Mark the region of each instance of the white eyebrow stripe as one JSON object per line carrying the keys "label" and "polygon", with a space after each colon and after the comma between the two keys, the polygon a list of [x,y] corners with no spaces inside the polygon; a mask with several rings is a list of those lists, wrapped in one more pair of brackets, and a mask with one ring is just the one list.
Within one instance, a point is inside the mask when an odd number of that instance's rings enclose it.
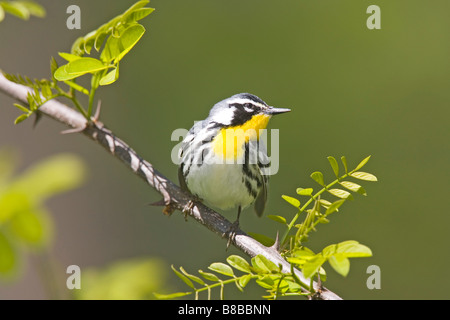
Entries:
{"label": "white eyebrow stripe", "polygon": [[230,104],[242,104],[249,103],[253,105],[257,106],[261,108],[267,108],[267,106],[258,102],[249,99],[243,98],[234,98],[236,99],[231,99],[227,102]]}

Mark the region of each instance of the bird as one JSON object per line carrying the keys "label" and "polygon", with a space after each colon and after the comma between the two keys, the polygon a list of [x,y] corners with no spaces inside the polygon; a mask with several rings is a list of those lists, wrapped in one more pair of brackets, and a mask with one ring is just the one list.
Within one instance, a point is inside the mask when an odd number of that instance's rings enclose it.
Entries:
{"label": "bird", "polygon": [[234,95],[215,104],[211,109],[207,118],[194,124],[184,138],[180,146],[178,176],[181,189],[190,193],[197,199],[205,202],[215,208],[225,210],[237,207],[237,218],[229,231],[230,235],[227,248],[235,235],[235,231],[239,226],[239,221],[242,210],[253,204],[257,216],[262,216],[266,205],[270,163],[264,143],[260,138],[262,130],[266,128],[271,116],[281,114],[292,110],[284,108],[277,108],[270,106],[257,96],[249,93],[241,93]]}

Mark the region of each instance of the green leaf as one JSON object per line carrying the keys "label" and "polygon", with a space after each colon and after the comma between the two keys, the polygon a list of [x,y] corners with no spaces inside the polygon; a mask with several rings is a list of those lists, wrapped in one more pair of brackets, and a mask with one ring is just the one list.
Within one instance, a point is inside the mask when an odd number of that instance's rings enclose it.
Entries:
{"label": "green leaf", "polygon": [[1,251],[0,258],[0,275],[5,275],[10,273],[14,268],[16,264],[16,255],[14,250],[10,242],[2,232],[0,230],[0,253]]}
{"label": "green leaf", "polygon": [[49,84],[46,83],[41,86],[41,92],[44,97],[46,100],[50,100],[52,96],[53,95],[50,87]]}
{"label": "green leaf", "polygon": [[332,244],[327,246],[321,251],[322,256],[326,258],[328,258],[335,254],[336,254],[337,246],[336,244]]}
{"label": "green leaf", "polygon": [[286,259],[289,263],[294,264],[303,265],[306,261],[307,260],[299,258],[291,257],[287,257]]}
{"label": "green leaf", "polygon": [[311,195],[313,192],[313,188],[297,188],[296,190],[297,194],[305,196],[311,196]]}
{"label": "green leaf", "polygon": [[256,280],[256,283],[263,288],[265,289],[272,290],[275,284],[272,278],[266,275],[261,277]]}
{"label": "green leaf", "polygon": [[344,156],[342,156],[341,159],[342,162],[346,173],[348,173],[348,169],[346,157]]}
{"label": "green leaf", "polygon": [[241,287],[245,287],[251,279],[252,277],[252,275],[248,274],[249,275],[245,275],[239,278],[239,284]]}
{"label": "green leaf", "polygon": [[256,264],[260,269],[267,270],[267,272],[279,272],[279,267],[274,263],[266,258],[265,256],[261,255],[256,255],[253,260],[252,258],[252,263],[256,263]]}
{"label": "green leaf", "polygon": [[198,271],[201,276],[207,280],[216,282],[220,282],[221,281],[215,274],[211,273],[204,272],[201,270]]}
{"label": "green leaf", "polygon": [[58,65],[54,57],[51,57],[50,64],[51,73],[52,79],[53,81],[57,80],[54,78],[54,74],[57,69],[58,69]]}
{"label": "green leaf", "polygon": [[112,71],[108,72],[105,76],[101,78],[99,84],[102,85],[102,86],[111,84],[115,82],[118,78],[118,68],[114,68]]}
{"label": "green leaf", "polygon": [[196,282],[202,285],[205,285],[205,282],[200,278],[194,275],[188,273],[188,271],[187,273],[183,267],[180,267],[180,271],[187,277],[191,280]]}
{"label": "green leaf", "polygon": [[290,204],[295,207],[298,208],[300,207],[300,201],[297,199],[286,195],[282,195],[282,198]]}
{"label": "green leaf", "polygon": [[338,209],[345,201],[345,199],[341,199],[334,202],[328,207],[325,213],[327,215],[332,213],[336,211],[338,211]]}
{"label": "green leaf", "polygon": [[333,195],[342,199],[353,199],[353,196],[347,191],[340,189],[329,189],[328,192]]}
{"label": "green leaf", "polygon": [[13,105],[23,112],[27,114],[29,113],[29,109],[19,104],[15,103]]}
{"label": "green leaf", "polygon": [[321,207],[322,206],[327,209],[328,209],[328,208],[331,204],[331,202],[328,202],[330,201],[323,199],[321,199],[317,201],[320,203]]}
{"label": "green leaf", "polygon": [[226,264],[218,262],[214,263],[213,263],[207,268],[218,273],[228,276],[233,277],[234,275],[232,268]]}
{"label": "green leaf", "polygon": [[1,22],[3,21],[5,16],[5,12],[1,4],[0,5],[0,22]]}
{"label": "green leaf", "polygon": [[0,225],[10,221],[18,212],[27,211],[31,210],[32,205],[30,199],[26,193],[26,190],[20,191],[14,190],[11,188],[5,192],[3,192],[0,198]]}
{"label": "green leaf", "polygon": [[98,51],[100,51],[102,44],[103,46],[104,41],[108,35],[108,33],[107,32],[102,30],[103,31],[98,30],[97,33],[94,44],[95,49]]}
{"label": "green leaf", "polygon": [[97,31],[95,30],[89,33],[84,37],[84,41],[83,45],[84,47],[84,51],[89,55],[94,45]]}
{"label": "green leaf", "polygon": [[82,57],[77,59],[73,60],[67,64],[60,67],[55,71],[54,76],[57,80],[62,81],[70,80],[83,75],[87,73],[93,73],[109,68],[109,66],[103,64],[100,60],[88,57]]}
{"label": "green leaf", "polygon": [[130,14],[129,13],[137,10],[144,7],[145,6],[151,1],[148,0],[140,0],[128,8],[123,14],[124,15]]}
{"label": "green leaf", "polygon": [[326,260],[321,254],[318,254],[309,260],[303,265],[302,270],[303,273],[306,278],[310,278],[319,271],[319,270],[322,265]]}
{"label": "green leaf", "polygon": [[351,176],[355,178],[367,181],[377,181],[377,177],[369,173],[358,171],[359,172],[355,172],[350,175]]}
{"label": "green leaf", "polygon": [[178,292],[170,294],[161,294],[154,292],[153,295],[154,295],[156,299],[164,300],[168,299],[172,299],[185,296],[193,293],[191,292]]}
{"label": "green leaf", "polygon": [[2,1],[1,4],[4,10],[5,11],[15,16],[24,20],[28,20],[30,16],[30,11],[22,3],[14,1],[14,2],[7,1]]}
{"label": "green leaf", "polygon": [[138,24],[129,27],[124,31],[120,37],[120,43],[122,47],[121,50],[120,54],[114,59],[114,63],[116,63],[120,61],[136,44],[141,38],[145,32],[145,28],[142,25]]}
{"label": "green leaf", "polygon": [[316,255],[312,250],[306,247],[301,247],[300,249],[296,249],[296,250],[292,252],[293,256],[298,257],[309,259]]}
{"label": "green leaf", "polygon": [[124,24],[130,24],[140,20],[144,18],[150,14],[156,9],[152,8],[140,8],[138,9],[137,9],[128,14],[124,15],[123,19],[122,20]]}
{"label": "green leaf", "polygon": [[372,251],[368,247],[357,242],[358,241],[348,240],[350,241],[345,241],[338,244],[337,244],[336,248],[336,252],[342,254],[346,257],[368,257],[372,256]]}
{"label": "green leaf", "polygon": [[25,7],[26,7],[29,13],[34,16],[41,18],[45,17],[46,13],[44,7],[33,1],[20,1],[21,4]]}
{"label": "green leaf", "polygon": [[89,57],[83,57],[72,61],[67,64],[66,68],[66,72],[69,74],[75,74],[80,75],[88,73],[94,73],[108,68],[108,66],[104,64],[103,63],[103,62],[97,59]]}
{"label": "green leaf", "polygon": [[362,194],[362,195],[366,196],[367,194],[364,188],[361,186],[355,183],[348,181],[344,181],[340,182],[341,185],[349,190]]}
{"label": "green leaf", "polygon": [[328,159],[331,166],[333,170],[336,177],[339,178],[339,167],[337,162],[335,158],[331,156],[329,156]]}
{"label": "green leaf", "polygon": [[311,174],[311,178],[317,182],[319,184],[323,186],[325,186],[324,180],[323,178],[323,174],[320,172],[317,171]]}
{"label": "green leaf", "polygon": [[50,238],[51,234],[50,224],[50,220],[45,212],[41,210],[39,211],[36,210],[32,211],[24,211],[18,212],[14,215],[10,221],[10,226],[11,230],[20,240],[29,245],[36,246],[41,246],[47,244]]}
{"label": "green leaf", "polygon": [[357,171],[363,167],[369,160],[372,157],[370,156],[367,157],[358,164],[358,166],[352,171]]}
{"label": "green leaf", "polygon": [[176,269],[172,264],[171,267],[175,274],[186,284],[193,289],[196,290],[195,286],[193,284],[190,279],[183,274],[177,270]]}
{"label": "green leaf", "polygon": [[[71,49],[71,53],[78,56],[82,56],[85,52],[84,51],[84,37],[80,37],[76,39],[72,45]],[[83,45],[83,49],[82,47]]]}
{"label": "green leaf", "polygon": [[251,271],[249,263],[243,258],[237,255],[232,255],[227,258],[227,262],[233,267],[238,270],[246,273],[250,273]]}
{"label": "green leaf", "polygon": [[114,64],[120,61],[134,46],[140,39],[145,32],[145,28],[140,24],[136,24],[129,27],[118,37],[110,36],[107,41],[103,50],[100,56],[101,60],[108,63],[114,60]]}
{"label": "green leaf", "polygon": [[29,114],[23,114],[19,116],[15,119],[14,124],[18,124],[25,120],[29,117]]}
{"label": "green leaf", "polygon": [[72,81],[68,80],[64,81],[64,83],[68,85],[70,87],[84,94],[89,96],[89,91],[85,88],[78,84]]}
{"label": "green leaf", "polygon": [[286,219],[284,217],[277,215],[268,215],[267,217],[274,221],[284,224],[286,224]]}
{"label": "green leaf", "polygon": [[69,62],[71,62],[75,60],[81,59],[83,57],[80,57],[80,56],[69,53],[59,52],[58,54],[64,59]]}
{"label": "green leaf", "polygon": [[53,76],[56,80],[61,81],[65,81],[73,79],[78,77],[80,75],[76,74],[69,74],[66,69],[67,65],[67,64],[60,67],[54,72]]}
{"label": "green leaf", "polygon": [[350,268],[350,262],[348,258],[341,254],[336,254],[331,256],[328,260],[328,261],[335,271],[345,277],[348,273]]}

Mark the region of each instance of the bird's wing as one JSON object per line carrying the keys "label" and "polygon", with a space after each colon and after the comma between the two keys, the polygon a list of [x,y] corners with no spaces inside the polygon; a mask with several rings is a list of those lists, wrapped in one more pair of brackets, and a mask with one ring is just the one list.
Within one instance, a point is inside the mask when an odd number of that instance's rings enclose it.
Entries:
{"label": "bird's wing", "polygon": [[260,175],[262,182],[262,187],[259,193],[255,202],[254,208],[256,213],[260,217],[262,216],[265,209],[266,204],[267,200],[267,193],[269,176],[265,174],[265,168],[270,167],[270,160],[267,155],[267,151],[264,144],[261,141],[258,146],[258,166]]}

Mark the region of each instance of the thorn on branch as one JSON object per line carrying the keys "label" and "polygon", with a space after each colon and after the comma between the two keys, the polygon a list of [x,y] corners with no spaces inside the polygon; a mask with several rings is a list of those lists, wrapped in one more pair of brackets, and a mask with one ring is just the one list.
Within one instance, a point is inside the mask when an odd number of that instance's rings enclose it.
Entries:
{"label": "thorn on branch", "polygon": [[73,128],[61,131],[61,134],[65,134],[80,133],[84,131],[86,129],[87,125],[85,124],[84,126],[76,128]]}
{"label": "thorn on branch", "polygon": [[92,119],[93,122],[96,123],[98,122],[100,116],[101,106],[101,100],[98,100],[97,107],[93,118]]}
{"label": "thorn on branch", "polygon": [[33,124],[33,129],[36,128],[36,127],[38,123],[42,118],[42,114],[41,112],[37,110],[35,113],[35,118]]}
{"label": "thorn on branch", "polygon": [[280,246],[279,235],[278,230],[277,232],[274,244],[269,248],[271,248],[275,249],[278,252],[280,252]]}

